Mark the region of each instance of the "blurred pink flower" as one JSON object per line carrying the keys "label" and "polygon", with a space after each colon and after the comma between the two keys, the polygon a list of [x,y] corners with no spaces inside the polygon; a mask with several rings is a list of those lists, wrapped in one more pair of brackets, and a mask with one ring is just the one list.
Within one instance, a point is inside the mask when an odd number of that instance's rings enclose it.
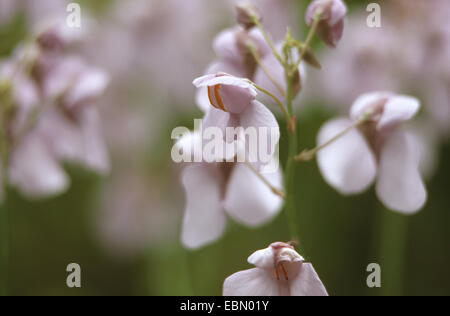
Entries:
{"label": "blurred pink flower", "polygon": [[[186,205],[181,238],[184,245],[189,248],[198,248],[215,241],[223,234],[226,224],[226,214],[238,222],[248,226],[259,226],[269,221],[279,212],[282,205],[282,199],[273,193],[250,169],[245,163],[209,163],[203,162],[190,165],[184,169],[182,180],[186,193]],[[181,138],[177,144],[184,150],[191,152],[195,142],[199,141],[200,134],[194,133]],[[282,188],[282,175],[280,171],[270,173],[268,172],[263,175],[276,188]]]}
{"label": "blurred pink flower", "polygon": [[305,263],[304,258],[295,251],[293,246],[289,244],[281,242],[277,242],[271,244],[268,248],[257,251],[248,258],[248,262],[257,267],[248,270],[237,272],[226,279],[223,286],[223,296],[328,296],[327,292],[311,263]]}
{"label": "blurred pink flower", "polygon": [[337,43],[341,40],[344,28],[344,20],[347,13],[347,8],[342,0],[314,0],[309,6],[306,13],[306,23],[311,26],[317,15],[320,14],[320,21],[317,29],[317,33],[326,44],[332,47],[336,47]]}
{"label": "blurred pink flower", "polygon": [[351,110],[351,120],[344,118],[332,120],[324,125],[318,135],[318,145],[324,144],[366,115],[370,115],[370,119],[357,129],[353,129],[339,139],[318,152],[318,163],[322,174],[328,183],[342,194],[356,194],[365,190],[377,179],[376,191],[380,200],[390,209],[407,214],[415,213],[423,207],[427,198],[427,193],[419,171],[419,164],[420,156],[417,146],[417,142],[410,134],[398,128],[401,123],[411,119],[419,111],[420,105],[418,100],[411,97],[381,92],[362,95],[354,104]]}
{"label": "blurred pink flower", "polygon": [[[108,76],[102,71],[89,66],[80,58],[67,56],[62,46],[47,45],[48,41],[38,42],[18,47],[13,56],[1,66],[0,75],[3,81],[10,83],[11,107],[8,117],[7,125],[1,127],[7,129],[10,154],[9,176],[10,184],[17,187],[26,195],[33,198],[58,194],[66,190],[69,184],[69,180],[61,165],[65,161],[78,163],[101,173],[109,172],[109,157],[101,133],[100,118],[95,104],[103,94],[108,82]],[[51,39],[57,43],[62,43],[66,40],[57,36],[62,34],[49,27],[47,31],[52,32]],[[38,38],[47,37],[44,31]]]}

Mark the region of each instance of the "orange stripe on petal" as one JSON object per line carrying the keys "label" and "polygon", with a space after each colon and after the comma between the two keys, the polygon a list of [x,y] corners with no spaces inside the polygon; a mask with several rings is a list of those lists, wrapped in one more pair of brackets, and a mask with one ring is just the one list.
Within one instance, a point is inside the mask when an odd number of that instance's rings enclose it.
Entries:
{"label": "orange stripe on petal", "polygon": [[208,91],[208,96],[210,103],[214,108],[219,109],[221,109],[216,105],[215,104],[215,100],[213,94],[213,90],[211,86],[209,86],[207,87]]}
{"label": "orange stripe on petal", "polygon": [[221,85],[219,84],[214,87],[215,95],[217,101],[220,108],[225,112],[227,112],[227,111],[224,105],[223,100],[220,94],[220,91]]}

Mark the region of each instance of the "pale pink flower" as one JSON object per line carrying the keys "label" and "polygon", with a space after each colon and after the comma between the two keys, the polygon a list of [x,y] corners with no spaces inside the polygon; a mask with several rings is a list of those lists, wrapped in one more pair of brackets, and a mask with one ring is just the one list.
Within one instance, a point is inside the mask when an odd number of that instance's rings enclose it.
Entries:
{"label": "pale pink flower", "polygon": [[[182,180],[186,193],[186,205],[181,238],[184,245],[189,248],[198,248],[215,241],[225,232],[227,215],[242,224],[252,227],[259,226],[269,221],[280,211],[282,204],[282,199],[271,191],[253,172],[245,163],[210,163],[202,162],[186,167],[183,173]],[[193,154],[194,143],[200,141],[200,134],[195,132],[180,139],[177,145]],[[282,188],[282,173],[278,170],[274,172],[265,172],[264,176],[275,188]]]}
{"label": "pale pink flower", "polygon": [[311,263],[305,263],[304,258],[295,251],[293,246],[289,244],[281,242],[277,242],[271,244],[268,248],[257,251],[248,258],[248,262],[257,268],[237,272],[226,279],[223,286],[223,296],[329,296],[319,277]]}
{"label": "pale pink flower", "polygon": [[321,14],[317,33],[326,44],[332,47],[335,47],[342,37],[344,28],[344,20],[347,13],[347,8],[342,0],[314,0],[307,9],[306,18],[306,23],[310,26],[312,25],[315,18],[318,14]]}
{"label": "pale pink flower", "polygon": [[357,129],[353,129],[339,139],[318,152],[318,163],[323,176],[329,184],[341,193],[346,195],[359,193],[365,190],[376,180],[376,191],[380,200],[390,209],[407,214],[415,213],[423,207],[427,198],[427,193],[419,171],[420,155],[417,148],[417,142],[412,135],[400,129],[400,124],[413,118],[419,110],[420,105],[418,100],[411,97],[382,92],[362,95],[354,104],[351,110],[351,119],[339,118],[327,123],[320,131],[318,137],[318,145],[324,144],[367,114],[371,118]]}
{"label": "pale pink flower", "polygon": [[[211,109],[206,114],[203,123],[203,128],[216,127],[220,128],[223,132],[224,138],[226,134],[227,127],[241,127],[245,129],[249,127],[260,128],[267,128],[266,139],[267,145],[266,147],[268,156],[273,156],[280,137],[279,125],[276,119],[270,110],[256,99],[257,91],[253,84],[247,80],[222,73],[217,74],[207,75],[194,80],[194,85],[199,88],[206,87]],[[246,142],[247,152],[250,145]],[[235,140],[224,139],[225,141],[230,142]],[[250,153],[253,157],[255,153]]]}

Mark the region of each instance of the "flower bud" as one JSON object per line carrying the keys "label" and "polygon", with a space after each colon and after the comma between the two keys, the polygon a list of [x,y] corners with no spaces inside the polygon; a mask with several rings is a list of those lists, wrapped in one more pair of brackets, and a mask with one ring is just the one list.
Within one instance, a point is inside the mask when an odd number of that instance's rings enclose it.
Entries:
{"label": "flower bud", "polygon": [[255,21],[253,20],[261,21],[261,16],[258,9],[252,4],[250,3],[241,3],[236,6],[237,20],[240,25],[246,29],[249,29],[255,26]]}
{"label": "flower bud", "polygon": [[334,48],[340,40],[342,38],[344,26],[344,19],[348,9],[342,0],[314,0],[307,9],[306,18],[306,23],[310,26],[313,24],[316,18],[320,19],[317,30],[317,33],[326,44]]}

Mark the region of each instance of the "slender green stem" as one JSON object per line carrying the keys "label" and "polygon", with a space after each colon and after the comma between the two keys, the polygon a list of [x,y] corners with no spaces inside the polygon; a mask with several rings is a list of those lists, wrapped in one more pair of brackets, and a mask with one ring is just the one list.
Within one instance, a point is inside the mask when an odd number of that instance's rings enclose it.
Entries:
{"label": "slender green stem", "polygon": [[278,98],[273,94],[267,90],[258,85],[254,83],[252,83],[255,87],[257,89],[264,93],[273,99],[277,103],[284,115],[286,120],[289,123],[291,121],[291,117],[283,103],[281,102],[279,98]]}
{"label": "slender green stem", "polygon": [[316,34],[317,30],[318,27],[321,20],[321,14],[317,14],[310,29],[302,50],[301,51],[299,58],[294,69],[298,69],[302,60],[303,60],[310,47],[315,34]]}
{"label": "slender green stem", "polygon": [[258,17],[253,17],[253,21],[254,23],[258,28],[261,32],[265,39],[265,40],[270,47],[274,55],[281,64],[281,65],[285,66],[285,63],[279,52],[277,50],[271,38],[262,25]]}
{"label": "slender green stem", "polygon": [[[295,168],[296,170],[295,156],[297,152],[298,140],[295,125],[291,128],[288,128],[289,134],[289,146],[285,177],[286,197],[286,212],[291,238],[292,240],[299,241],[299,236],[298,234],[296,213],[295,192]],[[293,117],[293,79],[286,70],[287,92],[287,99],[286,97],[287,106],[290,117]],[[288,124],[292,124],[289,121]]]}
{"label": "slender green stem", "polygon": [[272,82],[283,97],[286,97],[286,93],[284,89],[281,85],[275,78],[272,74],[270,70],[268,69],[259,56],[254,46],[249,46],[249,49],[252,54],[252,55],[257,63],[269,79]]}
{"label": "slender green stem", "polygon": [[364,117],[354,123],[323,144],[316,147],[316,148],[309,150],[305,150],[303,151],[295,157],[296,162],[297,161],[309,161],[313,159],[318,152],[330,145],[355,128],[356,128],[367,121],[370,116],[364,116]]}
{"label": "slender green stem", "polygon": [[285,198],[285,193],[281,190],[273,186],[250,162],[246,162],[246,164],[251,171],[270,189],[273,193],[283,199]]}
{"label": "slender green stem", "polygon": [[381,294],[384,296],[404,296],[405,268],[407,250],[408,228],[408,218],[402,214],[398,214],[383,208],[381,211],[382,217],[379,241],[379,252],[382,275],[382,281]]}

